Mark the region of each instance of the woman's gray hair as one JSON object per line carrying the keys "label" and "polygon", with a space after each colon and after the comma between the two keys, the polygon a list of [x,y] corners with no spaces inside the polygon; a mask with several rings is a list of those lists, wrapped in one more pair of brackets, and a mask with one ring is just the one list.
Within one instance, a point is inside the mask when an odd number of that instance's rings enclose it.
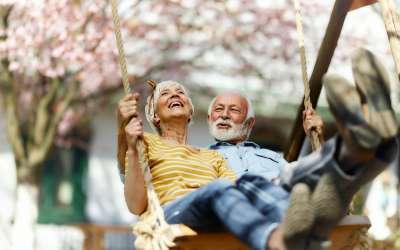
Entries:
{"label": "woman's gray hair", "polygon": [[[147,98],[147,100],[145,108],[145,112],[146,118],[150,125],[152,129],[158,133],[160,136],[161,134],[161,129],[155,120],[156,109],[158,101],[160,97],[162,90],[169,87],[173,86],[177,86],[181,88],[187,97],[192,110],[192,116],[193,118],[194,111],[194,107],[191,99],[188,92],[183,85],[175,81],[169,80],[165,81],[163,81],[155,85],[155,87],[152,94]],[[191,123],[191,118],[189,121],[189,126]]]}

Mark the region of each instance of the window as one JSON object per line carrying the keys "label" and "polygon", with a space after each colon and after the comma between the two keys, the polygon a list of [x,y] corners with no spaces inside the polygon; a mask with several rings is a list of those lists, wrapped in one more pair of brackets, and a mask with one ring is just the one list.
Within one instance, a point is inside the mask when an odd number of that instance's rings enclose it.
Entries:
{"label": "window", "polygon": [[75,147],[69,148],[64,148],[56,147],[49,157],[44,166],[42,174],[40,186],[39,207],[39,213],[38,222],[45,224],[53,223],[57,224],[74,223],[81,223],[86,221],[85,210],[86,197],[85,192],[85,182],[88,164],[88,154],[87,150]]}

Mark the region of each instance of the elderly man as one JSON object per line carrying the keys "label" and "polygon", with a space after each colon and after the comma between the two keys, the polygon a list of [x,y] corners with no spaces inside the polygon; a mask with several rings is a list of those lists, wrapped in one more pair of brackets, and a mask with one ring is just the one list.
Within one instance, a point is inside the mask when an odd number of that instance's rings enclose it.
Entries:
{"label": "elderly man", "polygon": [[[278,178],[287,162],[280,154],[268,149],[262,148],[254,142],[248,140],[250,134],[255,122],[255,114],[251,103],[248,98],[238,92],[225,92],[215,97],[209,106],[208,117],[209,130],[212,136],[216,139],[216,143],[210,146],[210,149],[217,150],[224,155],[225,159],[229,162],[229,166],[233,169],[238,176],[248,173],[261,175],[268,180],[272,181]],[[323,140],[322,131],[323,122],[314,110],[305,110],[303,113],[303,125],[304,129],[307,134],[314,128],[317,132],[321,140]]]}

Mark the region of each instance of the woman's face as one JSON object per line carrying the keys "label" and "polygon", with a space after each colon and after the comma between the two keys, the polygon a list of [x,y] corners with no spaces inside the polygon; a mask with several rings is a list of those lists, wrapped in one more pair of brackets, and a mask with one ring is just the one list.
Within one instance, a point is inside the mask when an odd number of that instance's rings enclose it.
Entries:
{"label": "woman's face", "polygon": [[157,122],[169,121],[179,118],[187,122],[189,122],[192,116],[193,111],[188,97],[184,90],[181,86],[177,85],[171,85],[165,87],[161,89],[160,96],[157,102],[156,107],[156,116]]}

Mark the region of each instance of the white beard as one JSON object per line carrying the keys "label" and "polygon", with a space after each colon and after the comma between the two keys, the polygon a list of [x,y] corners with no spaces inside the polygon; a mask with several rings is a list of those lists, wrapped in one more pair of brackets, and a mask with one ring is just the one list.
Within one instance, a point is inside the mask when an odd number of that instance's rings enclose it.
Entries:
{"label": "white beard", "polygon": [[[247,139],[249,135],[249,130],[247,125],[247,121],[241,124],[236,124],[230,120],[224,120],[220,118],[215,121],[209,121],[209,131],[212,136],[216,139],[222,141],[229,141],[240,138],[244,138]],[[220,123],[228,124],[231,127],[227,129],[219,129],[216,125]]]}

